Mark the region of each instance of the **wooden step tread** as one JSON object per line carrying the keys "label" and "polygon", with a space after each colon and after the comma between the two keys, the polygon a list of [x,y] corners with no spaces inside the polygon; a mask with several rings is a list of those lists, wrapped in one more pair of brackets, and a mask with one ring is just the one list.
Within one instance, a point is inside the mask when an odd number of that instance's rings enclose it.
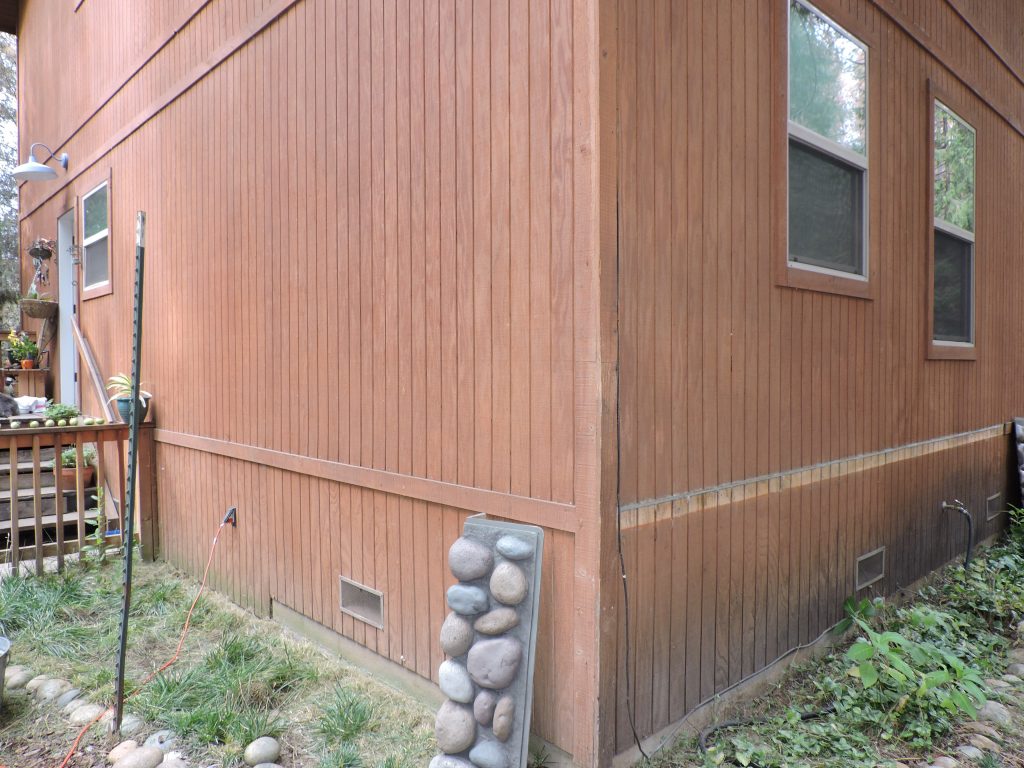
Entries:
{"label": "wooden step tread", "polygon": [[[56,514],[45,515],[41,518],[42,528],[54,527],[58,524],[58,519]],[[66,513],[62,519],[62,524],[70,524],[78,522],[78,513]],[[30,532],[35,528],[34,521],[28,526],[19,525],[19,532]],[[0,521],[0,531],[9,531],[11,527],[9,520]],[[86,521],[96,519],[96,514],[86,511],[85,515]]]}

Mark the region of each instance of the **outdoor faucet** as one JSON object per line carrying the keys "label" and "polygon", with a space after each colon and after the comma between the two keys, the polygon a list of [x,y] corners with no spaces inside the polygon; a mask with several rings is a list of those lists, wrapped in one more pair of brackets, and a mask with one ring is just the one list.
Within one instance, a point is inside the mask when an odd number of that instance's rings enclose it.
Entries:
{"label": "outdoor faucet", "polygon": [[964,565],[965,570],[970,565],[971,555],[974,535],[973,531],[974,527],[974,523],[973,518],[963,503],[959,499],[954,499],[952,503],[943,501],[941,507],[942,511],[955,511],[962,515],[965,519],[967,524],[967,535],[968,537]]}

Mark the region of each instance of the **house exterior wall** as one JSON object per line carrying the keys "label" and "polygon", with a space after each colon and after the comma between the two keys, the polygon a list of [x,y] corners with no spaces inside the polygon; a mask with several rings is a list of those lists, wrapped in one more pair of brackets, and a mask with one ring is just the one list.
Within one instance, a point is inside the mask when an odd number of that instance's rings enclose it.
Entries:
{"label": "house exterior wall", "polygon": [[[1015,497],[1008,482],[1006,423],[1024,407],[1016,379],[1024,361],[1016,289],[1024,262],[1021,188],[1015,171],[1024,161],[1024,94],[1017,46],[1001,60],[1002,39],[986,41],[978,33],[1004,24],[1005,3],[821,0],[815,5],[869,45],[870,288],[866,299],[786,287],[777,274],[785,259],[786,93],[786,1],[750,2],[618,2],[616,86],[618,109],[620,501],[630,601],[631,696],[640,737],[653,734],[801,643],[811,641],[841,616],[843,599],[855,591],[856,557],[885,545],[886,576],[865,593],[894,593],[964,550],[963,521],[939,512],[942,500],[962,499],[974,514],[980,538],[1000,531],[1006,515],[986,519],[986,498],[1000,492],[999,509]],[[928,360],[931,150],[929,104],[938,91],[977,128],[976,360]],[[616,659],[616,752],[632,746],[626,701],[625,619],[620,595],[616,635],[606,656]],[[1020,33],[1018,18],[1003,36]]]}
{"label": "house exterior wall", "polygon": [[[437,634],[445,614],[446,553],[467,515],[480,513],[546,527],[533,723],[537,732],[590,766],[596,758],[601,465],[602,373],[598,302],[597,9],[583,0],[204,0],[179,3],[91,0],[75,3],[23,0],[19,25],[22,156],[36,140],[72,157],[66,176],[22,187],[22,237],[54,236],[57,218],[104,178],[110,180],[112,292],[80,301],[80,322],[105,375],[130,367],[134,214],[148,212],[143,381],[154,396],[162,557],[194,574],[202,570],[212,531],[229,505],[239,506],[240,526],[221,541],[211,582],[240,604],[266,615],[277,601],[429,679],[442,659]],[[384,592],[385,626],[376,628],[339,612],[339,574]],[[88,406],[99,407],[86,381],[81,390]]]}

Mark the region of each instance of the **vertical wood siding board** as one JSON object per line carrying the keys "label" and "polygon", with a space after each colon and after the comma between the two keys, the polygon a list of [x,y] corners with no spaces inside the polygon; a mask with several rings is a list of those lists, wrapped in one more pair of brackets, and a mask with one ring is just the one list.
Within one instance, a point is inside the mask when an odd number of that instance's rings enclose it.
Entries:
{"label": "vertical wood siding board", "polygon": [[[334,281],[336,299],[332,304],[333,327],[328,339],[328,348],[336,351],[337,357],[331,361],[330,396],[337,397],[330,424],[329,457],[335,461],[352,463],[346,437],[351,434],[349,370],[352,358],[349,342],[349,314],[350,310],[349,287],[352,253],[350,246],[349,217],[351,206],[348,189],[349,152],[351,137],[349,133],[348,73],[349,41],[347,6],[339,7],[332,5],[331,18],[325,29],[330,63],[333,69],[333,80],[328,83],[328,112],[332,122],[328,129],[329,140],[327,209],[331,223],[329,231],[334,243],[334,260],[328,262]],[[339,510],[343,504],[339,495]]]}
{"label": "vertical wood siding board", "polygon": [[[415,650],[414,655],[415,670],[421,676],[429,679],[434,660],[431,654],[432,637],[438,624],[431,623],[429,583],[429,571],[432,546],[428,531],[427,507],[425,502],[416,500],[411,502],[412,508],[414,549],[412,557],[415,565],[412,580],[405,588],[411,593],[415,609],[415,622],[412,637]],[[414,27],[422,18],[417,7],[419,3],[414,1],[411,15]]]}
{"label": "vertical wood siding board", "polygon": [[574,54],[572,0],[551,0],[551,19],[550,105],[551,113],[551,240],[550,283],[551,429],[551,499],[571,503],[574,498],[574,402],[575,392],[574,369],[574,257],[576,252],[573,229],[576,202],[573,189],[574,137],[573,123],[574,95],[573,55],[595,55],[591,52]]}
{"label": "vertical wood siding board", "polygon": [[730,677],[730,658],[733,622],[732,607],[732,584],[731,580],[734,507],[731,502],[731,490],[718,493],[718,505],[711,516],[716,545],[716,553],[712,567],[715,573],[715,588],[714,595],[715,607],[714,622],[715,654],[713,671],[715,692],[719,692],[729,685]]}
{"label": "vertical wood siding board", "polygon": [[413,269],[412,243],[413,233],[413,217],[412,210],[414,186],[412,164],[414,129],[412,122],[412,89],[417,88],[411,80],[410,61],[412,51],[409,0],[399,0],[396,11],[397,49],[396,93],[398,105],[397,123],[398,260],[398,317],[399,341],[397,406],[398,410],[398,470],[404,474],[413,474],[413,442],[414,372],[413,365],[414,343],[412,314],[414,303],[412,279]]}
{"label": "vertical wood siding board", "polygon": [[[370,205],[369,222],[369,291],[364,297],[370,304],[366,317],[370,320],[368,352],[370,357],[369,375],[370,421],[369,460],[374,468],[381,469],[386,468],[387,364],[387,307],[385,270],[387,265],[386,238],[387,202],[384,174],[387,139],[385,135],[385,112],[384,17],[382,3],[372,2],[370,6],[368,35],[369,55],[369,188]],[[371,498],[371,505],[375,510],[380,500]],[[382,530],[385,524],[382,519],[379,523]]]}
{"label": "vertical wood siding board", "polygon": [[510,0],[496,0],[491,15],[490,97],[491,127],[490,154],[492,262],[491,313],[492,341],[492,420],[491,485],[494,490],[509,493],[511,489],[511,315],[511,280],[510,265],[511,219],[510,91],[511,87]]}
{"label": "vertical wood siding board", "polygon": [[671,73],[669,67],[671,46],[668,8],[663,0],[657,0],[646,10],[653,23],[649,47],[652,53],[651,76],[647,87],[651,92],[651,126],[649,149],[653,167],[647,186],[651,200],[649,214],[650,230],[653,234],[649,275],[651,292],[646,297],[651,308],[652,324],[650,370],[648,376],[653,388],[651,402],[653,423],[644,442],[653,449],[651,497],[661,498],[672,493],[671,448],[672,407],[671,393],[672,359],[671,290],[670,211],[671,197],[672,149],[670,135],[672,111]]}
{"label": "vertical wood siding board", "polygon": [[653,645],[652,732],[658,730],[669,723],[671,680],[673,666],[671,649],[672,637],[673,592],[672,588],[675,563],[673,556],[673,532],[671,503],[660,503],[655,514],[656,523],[655,554],[653,569],[654,585],[652,596],[654,619]]}
{"label": "vertical wood siding board", "polygon": [[510,294],[510,462],[510,487],[513,494],[530,495],[530,465],[531,429],[530,390],[531,375],[529,286],[530,276],[530,165],[527,159],[530,155],[530,48],[528,0],[510,0],[509,19],[509,148],[510,160],[509,197],[511,202],[509,214]]}
{"label": "vertical wood siding board", "polygon": [[[553,604],[557,616],[570,617],[575,613],[573,575],[576,569],[574,534],[564,531],[545,531],[555,544],[555,569],[553,584],[555,594]],[[574,733],[576,726],[574,711],[574,686],[569,684],[561,685],[552,685],[557,716],[555,724],[555,736],[559,744],[574,745]],[[576,646],[575,629],[576,620],[571,620],[571,624],[554,633],[553,657],[555,676],[548,680],[568,680],[573,678],[573,651]],[[585,723],[580,723],[580,731],[586,728]]]}
{"label": "vertical wood siding board", "polygon": [[687,711],[686,706],[688,617],[687,592],[691,587],[687,580],[689,566],[687,532],[687,519],[682,514],[683,502],[677,501],[672,504],[668,523],[671,540],[671,558],[669,572],[670,581],[666,588],[669,592],[669,603],[670,639],[668,661],[670,679],[669,683],[668,722],[675,722]]}
{"label": "vertical wood siding board", "polygon": [[[704,516],[697,510],[691,507],[683,519],[686,523],[687,568],[685,574],[685,581],[687,597],[686,630],[685,681],[685,710],[692,710],[703,697],[701,689],[702,673],[702,655],[701,650],[703,634],[702,623],[702,607],[705,588],[703,581],[703,534]],[[687,502],[688,507],[693,503]]]}
{"label": "vertical wood siding board", "polygon": [[[702,210],[703,236],[702,252],[704,257],[703,293],[706,300],[703,307],[703,389],[701,396],[703,419],[704,468],[702,486],[714,486],[720,482],[717,451],[718,403],[719,340],[716,335],[720,330],[717,319],[719,301],[717,283],[719,252],[717,225],[717,206],[710,205]],[[711,201],[718,195],[717,153],[719,148],[716,139],[720,123],[717,114],[717,94],[715,89],[704,88],[701,113],[703,174],[701,196]],[[717,62],[717,7],[703,7],[702,31],[701,35],[703,71],[723,74]]]}
{"label": "vertical wood siding board", "polygon": [[318,372],[318,404],[322,404],[317,413],[317,457],[332,458],[337,455],[331,445],[337,432],[337,409],[332,402],[338,393],[337,374],[339,357],[336,346],[338,332],[336,320],[338,297],[335,289],[338,269],[336,214],[337,208],[332,195],[337,188],[335,153],[336,142],[339,133],[334,112],[334,82],[328,78],[328,71],[336,81],[336,59],[333,35],[329,47],[327,38],[328,20],[326,4],[320,3],[315,6],[315,18],[312,29],[314,39],[312,65],[317,73],[314,97],[319,117],[314,141],[317,147],[316,202],[318,243],[313,246],[318,256],[316,271],[318,287],[316,328],[317,342],[314,364]]}
{"label": "vertical wood siding board", "polygon": [[442,351],[440,255],[440,186],[441,182],[440,159],[440,50],[439,3],[424,2],[424,139],[425,269],[424,297],[426,317],[424,322],[426,354],[426,477],[439,480],[442,476]]}
{"label": "vertical wood siding board", "polygon": [[687,233],[686,260],[688,264],[687,297],[687,356],[686,405],[688,487],[703,487],[706,483],[702,422],[703,418],[703,378],[705,374],[703,363],[704,307],[703,193],[703,176],[702,147],[699,139],[702,135],[702,122],[703,68],[701,7],[697,4],[686,4],[685,34],[679,38],[685,42],[686,89],[687,99],[686,126],[686,215]]}
{"label": "vertical wood siding board", "polygon": [[[616,654],[615,709],[615,752],[620,752],[633,742],[630,728],[628,703],[633,701],[632,691],[627,684],[627,677],[632,677],[626,673],[626,627],[623,588],[619,587],[616,592],[616,646],[621,651]],[[631,550],[627,545],[635,531],[631,530],[622,532],[622,544],[624,553]],[[627,561],[626,585],[629,581],[629,566]]]}
{"label": "vertical wood siding board", "polygon": [[551,357],[550,316],[551,286],[551,172],[550,5],[548,0],[531,0],[529,12],[530,166],[530,289],[529,293],[530,373],[530,495],[540,498],[551,498],[551,388],[550,375]]}
{"label": "vertical wood siding board", "polygon": [[619,503],[637,501],[636,427],[635,423],[637,368],[635,327],[636,305],[633,295],[637,260],[635,236],[636,226],[636,85],[636,4],[618,3],[618,33],[621,51],[618,61],[618,118],[620,123],[618,134],[619,149],[618,156],[619,193],[618,262],[619,392],[618,415],[619,465]]}
{"label": "vertical wood siding board", "polygon": [[442,334],[441,392],[442,396],[442,479],[449,482],[458,482],[458,368],[455,307],[456,303],[456,243],[455,220],[456,129],[455,122],[456,105],[455,50],[455,0],[441,0],[440,28],[440,101],[444,106],[440,111],[441,172],[440,241],[441,267],[440,271]]}
{"label": "vertical wood siding board", "polygon": [[430,651],[429,678],[434,680],[434,671],[444,657],[440,644],[438,627],[442,624],[448,612],[443,595],[448,542],[444,539],[443,522],[443,512],[438,504],[428,503],[427,528],[430,552],[429,567],[429,590],[430,623],[432,630],[430,634]]}
{"label": "vertical wood siding board", "polygon": [[[735,441],[730,440],[734,410],[733,385],[736,368],[742,364],[736,351],[736,336],[738,307],[733,294],[739,282],[734,278],[733,261],[737,244],[734,238],[734,219],[730,209],[736,204],[733,177],[733,162],[737,152],[734,140],[727,143],[718,140],[716,173],[719,187],[708,192],[718,204],[716,257],[717,275],[717,334],[719,349],[718,363],[716,368],[718,409],[717,418],[718,478],[720,482],[736,478]],[[730,135],[741,121],[735,103],[737,88],[734,50],[737,46],[733,38],[731,7],[719,7],[717,19],[717,60],[721,85],[718,90],[716,134],[721,131],[721,126],[729,126]]]}
{"label": "vertical wood siding board", "polygon": [[474,403],[474,428],[473,479],[477,487],[492,488],[492,448],[493,414],[492,405],[493,347],[491,304],[492,281],[491,168],[492,137],[491,132],[491,4],[474,4],[471,32],[471,107],[472,129],[469,142],[473,149],[470,173],[472,180],[472,212],[473,238],[469,287],[472,297],[472,327],[471,342],[473,347],[474,369],[470,393]]}
{"label": "vertical wood siding board", "polygon": [[685,125],[687,110],[684,29],[680,26],[685,9],[669,2],[667,26],[670,107],[666,116],[671,162],[669,178],[669,236],[668,255],[671,283],[669,291],[671,331],[669,337],[671,349],[671,365],[669,375],[671,421],[669,446],[670,460],[670,489],[689,488],[686,460],[687,431],[686,427],[687,331],[687,289],[686,208],[685,185],[687,177],[686,151],[689,138]]}

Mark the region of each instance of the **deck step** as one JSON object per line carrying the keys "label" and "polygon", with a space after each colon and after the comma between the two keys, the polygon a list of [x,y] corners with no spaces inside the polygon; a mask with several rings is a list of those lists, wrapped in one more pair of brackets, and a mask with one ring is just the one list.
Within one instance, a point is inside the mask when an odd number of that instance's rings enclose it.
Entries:
{"label": "deck step", "polygon": [[[18,508],[19,527],[34,526],[34,498],[31,494],[24,497],[19,497],[17,508]],[[42,515],[54,515],[56,509],[53,489],[50,489],[50,495],[41,497]],[[8,492],[4,492],[8,499],[0,501],[0,521],[5,522],[10,526],[10,510],[11,504]]]}
{"label": "deck step", "polygon": [[[43,515],[42,522],[42,528],[51,528],[56,527],[58,521],[56,514]],[[63,517],[62,521],[64,525],[75,524],[79,521],[77,513],[66,513]],[[0,531],[5,532],[11,530],[11,524],[8,519],[0,521]],[[96,511],[86,511],[85,516],[87,521],[96,519]],[[31,531],[32,527],[27,527],[22,524],[19,528],[19,533]]]}
{"label": "deck step", "polygon": [[[29,461],[26,465],[19,464],[17,472],[17,487],[23,490],[32,489],[34,477],[32,470],[32,465]],[[43,487],[55,487],[55,480],[53,470],[47,467],[40,469],[40,481]],[[0,492],[10,490],[10,467],[0,466]]]}
{"label": "deck step", "polygon": [[[20,448],[17,452],[19,465],[26,462],[31,464],[33,457],[33,448]],[[40,447],[40,462],[47,463],[53,462],[54,458],[54,446]],[[9,466],[9,447],[6,446],[2,434],[0,434],[0,462]]]}

